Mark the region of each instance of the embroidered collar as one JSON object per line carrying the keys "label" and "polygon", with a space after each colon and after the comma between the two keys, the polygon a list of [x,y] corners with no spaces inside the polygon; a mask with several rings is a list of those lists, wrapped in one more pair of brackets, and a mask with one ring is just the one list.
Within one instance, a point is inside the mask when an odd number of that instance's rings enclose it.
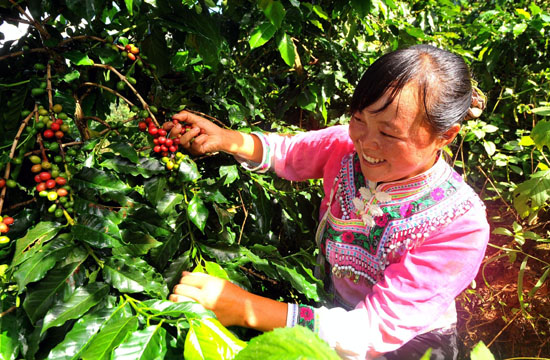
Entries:
{"label": "embroidered collar", "polygon": [[410,178],[401,180],[377,184],[371,181],[365,179],[361,171],[358,155],[354,152],[342,160],[342,168],[339,176],[340,180],[338,187],[338,195],[344,219],[349,219],[352,214],[363,221],[364,224],[372,226],[374,222],[374,218],[381,215],[382,211],[380,207],[383,203],[393,203],[397,201],[402,201],[421,193],[432,186],[443,178],[447,176],[450,169],[440,155],[436,164],[425,172]]}

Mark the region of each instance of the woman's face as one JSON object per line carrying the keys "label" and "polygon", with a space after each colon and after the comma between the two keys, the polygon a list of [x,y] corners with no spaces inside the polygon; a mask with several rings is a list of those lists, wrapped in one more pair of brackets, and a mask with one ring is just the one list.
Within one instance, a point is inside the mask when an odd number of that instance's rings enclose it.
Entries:
{"label": "woman's face", "polygon": [[374,111],[381,108],[386,102],[387,94],[383,96],[375,103],[359,112],[353,113],[350,122],[349,133],[360,159],[361,170],[366,179],[376,182],[387,182],[409,178],[428,170],[435,163],[438,150],[453,140],[460,127],[456,125],[443,136],[434,135],[424,120],[424,112],[423,107],[419,102],[417,85],[407,84],[395,98],[393,102],[383,111],[376,113]]}

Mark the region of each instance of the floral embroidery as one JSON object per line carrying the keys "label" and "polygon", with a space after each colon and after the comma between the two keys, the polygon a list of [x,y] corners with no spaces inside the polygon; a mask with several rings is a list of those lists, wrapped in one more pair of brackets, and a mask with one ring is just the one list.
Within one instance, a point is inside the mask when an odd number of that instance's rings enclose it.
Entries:
{"label": "floral embroidery", "polygon": [[399,211],[401,217],[405,218],[411,216],[412,214],[413,207],[411,203],[407,203],[400,206]]}
{"label": "floral embroidery", "polygon": [[348,231],[343,233],[341,238],[343,242],[348,243],[353,243],[354,239],[354,234],[352,232]]}
{"label": "floral embroidery", "polygon": [[383,227],[387,225],[389,220],[388,218],[388,214],[386,213],[381,216],[378,216],[374,218],[375,222],[377,226]]}
{"label": "floral embroidery", "polygon": [[454,170],[452,175],[454,180],[459,181],[457,182],[462,182],[464,180],[462,176],[458,173],[455,171]]}
{"label": "floral embroidery", "polygon": [[444,192],[442,188],[438,187],[431,192],[431,197],[436,201],[438,201],[444,198]]}
{"label": "floral embroidery", "polygon": [[311,306],[303,305],[299,305],[299,311],[297,324],[308,328],[313,331],[315,331],[315,316],[313,308]]}
{"label": "floral embroidery", "polygon": [[[421,179],[416,183],[406,183],[397,185],[376,187],[376,183],[364,179],[357,167],[357,154],[343,159],[339,178],[337,196],[343,217],[334,217],[330,211],[320,243],[322,252],[329,266],[323,266],[324,273],[338,279],[345,277],[357,283],[362,278],[372,284],[378,283],[388,265],[398,261],[407,252],[423,242],[431,233],[444,226],[465,212],[472,206],[469,198],[450,207],[439,206],[440,201],[448,197],[456,197],[458,193],[470,195],[460,175],[448,168],[441,170],[446,172],[446,177],[436,184],[430,184]],[[392,191],[392,195],[381,190]],[[435,217],[432,208],[438,213]]]}

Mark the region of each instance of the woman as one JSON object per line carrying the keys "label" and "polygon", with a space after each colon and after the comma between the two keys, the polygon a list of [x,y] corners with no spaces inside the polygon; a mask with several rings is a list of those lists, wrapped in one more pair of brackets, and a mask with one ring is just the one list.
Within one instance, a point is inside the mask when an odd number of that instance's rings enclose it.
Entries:
{"label": "woman", "polygon": [[[442,148],[454,140],[465,117],[480,113],[472,107],[473,92],[468,68],[461,57],[428,45],[418,45],[384,55],[369,67],[357,86],[350,105],[351,117],[349,126],[336,126],[291,137],[258,133],[248,134],[222,129],[207,120],[184,111],[173,117],[194,125],[183,143],[194,154],[222,151],[235,155],[250,170],[262,171],[273,170],[280,176],[294,181],[323,177],[325,196],[321,208],[321,220],[316,239],[321,249],[318,272],[334,295],[334,304],[318,308],[302,305],[281,303],[249,293],[230,283],[204,274],[185,273],[169,299],[180,302],[189,296],[214,311],[223,324],[246,326],[265,331],[278,327],[301,325],[312,329],[345,359],[419,359],[428,348],[432,348],[432,359],[457,359],[455,298],[474,278],[484,255],[489,236],[484,205],[474,192],[442,158]],[[474,105],[480,105],[475,95]]]}

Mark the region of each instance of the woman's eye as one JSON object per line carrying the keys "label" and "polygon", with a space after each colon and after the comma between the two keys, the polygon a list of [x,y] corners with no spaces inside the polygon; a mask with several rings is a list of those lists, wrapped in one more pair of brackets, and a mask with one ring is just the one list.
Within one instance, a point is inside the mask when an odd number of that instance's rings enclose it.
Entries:
{"label": "woman's eye", "polygon": [[387,137],[396,139],[398,138],[394,136],[384,132],[381,132],[382,135]]}

